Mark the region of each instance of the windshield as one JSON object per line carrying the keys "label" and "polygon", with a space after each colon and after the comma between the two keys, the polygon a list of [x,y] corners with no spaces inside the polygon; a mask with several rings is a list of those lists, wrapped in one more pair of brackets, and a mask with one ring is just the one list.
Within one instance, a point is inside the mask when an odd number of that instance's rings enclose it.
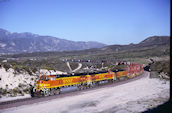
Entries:
{"label": "windshield", "polygon": [[45,81],[48,81],[49,79],[49,77],[45,77]]}
{"label": "windshield", "polygon": [[48,81],[49,79],[49,77],[41,77],[40,80]]}
{"label": "windshield", "polygon": [[40,80],[44,80],[44,77],[41,77]]}

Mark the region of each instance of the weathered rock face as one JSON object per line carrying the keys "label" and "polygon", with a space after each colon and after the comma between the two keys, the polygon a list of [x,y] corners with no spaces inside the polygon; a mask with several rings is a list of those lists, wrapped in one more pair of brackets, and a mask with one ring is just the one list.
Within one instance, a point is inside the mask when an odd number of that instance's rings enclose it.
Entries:
{"label": "weathered rock face", "polygon": [[29,93],[29,90],[32,85],[33,87],[36,81],[39,76],[37,75],[29,75],[28,73],[14,74],[15,72],[14,70],[10,68],[7,72],[4,68],[1,68],[0,71],[1,72],[0,76],[1,80],[0,81],[1,95],[14,96],[19,95],[17,94],[22,95],[25,93]]}
{"label": "weathered rock face", "polygon": [[41,36],[39,35],[26,32],[27,33],[11,33],[5,30],[1,29],[0,30],[0,53],[14,53],[31,52],[38,52],[55,51],[65,51],[80,50],[94,48],[100,48],[104,46],[106,45],[101,43],[95,42],[78,42],[62,39],[50,36]]}

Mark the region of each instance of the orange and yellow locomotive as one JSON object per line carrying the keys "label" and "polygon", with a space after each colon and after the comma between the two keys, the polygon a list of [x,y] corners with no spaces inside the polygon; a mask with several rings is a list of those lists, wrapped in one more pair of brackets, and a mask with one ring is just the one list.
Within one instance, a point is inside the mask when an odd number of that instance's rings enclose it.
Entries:
{"label": "orange and yellow locomotive", "polygon": [[132,65],[128,65],[126,69],[122,70],[123,69],[119,70],[111,71],[112,70],[106,71],[97,72],[91,73],[81,73],[77,74],[61,75],[42,75],[38,81],[37,80],[36,85],[33,89],[32,92],[32,96],[38,96],[42,95],[43,96],[47,96],[51,95],[60,94],[61,90],[61,88],[75,86],[77,86],[79,90],[83,90],[84,89],[93,87],[96,85],[98,85],[103,81],[113,82],[119,80],[123,79],[132,78],[136,76],[141,74],[143,71],[143,66],[139,64],[130,64]]}

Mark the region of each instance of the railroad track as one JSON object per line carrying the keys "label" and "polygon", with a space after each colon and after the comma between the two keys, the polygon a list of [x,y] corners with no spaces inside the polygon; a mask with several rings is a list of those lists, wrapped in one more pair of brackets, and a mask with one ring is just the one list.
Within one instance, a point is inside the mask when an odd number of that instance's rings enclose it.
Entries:
{"label": "railroad track", "polygon": [[149,74],[150,73],[145,71],[142,75],[138,76],[137,76],[134,78],[129,79],[121,81],[117,81],[113,83],[108,83],[102,84],[98,86],[96,86],[92,88],[87,89],[79,91],[77,90],[64,92],[60,93],[62,94],[56,95],[45,97],[38,97],[28,98],[15,100],[3,102],[0,103],[0,109],[5,109],[14,107],[18,107],[19,106],[32,104],[41,102],[55,99],[62,98],[69,96],[74,96],[82,94],[81,92],[87,92],[87,91],[99,89],[107,87],[113,87],[128,83],[129,82],[130,82],[140,79],[144,77],[147,77]]}

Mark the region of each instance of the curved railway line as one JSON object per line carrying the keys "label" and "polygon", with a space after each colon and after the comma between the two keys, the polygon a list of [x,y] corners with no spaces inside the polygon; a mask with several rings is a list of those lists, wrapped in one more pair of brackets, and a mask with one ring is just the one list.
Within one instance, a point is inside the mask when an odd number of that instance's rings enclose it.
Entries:
{"label": "curved railway line", "polygon": [[149,76],[149,72],[144,71],[144,73],[142,75],[138,76],[135,77],[130,79],[119,81],[117,81],[113,83],[108,83],[102,84],[98,86],[96,86],[92,88],[87,89],[79,91],[75,89],[75,90],[64,92],[60,93],[62,94],[56,95],[45,97],[40,97],[28,98],[15,100],[3,102],[0,103],[0,109],[5,109],[14,107],[18,107],[19,106],[32,104],[41,102],[50,100],[54,99],[63,98],[69,96],[74,96],[82,94],[82,92],[87,92],[87,91],[99,89],[109,87],[113,87],[128,83],[129,82],[131,82],[145,77]]}

